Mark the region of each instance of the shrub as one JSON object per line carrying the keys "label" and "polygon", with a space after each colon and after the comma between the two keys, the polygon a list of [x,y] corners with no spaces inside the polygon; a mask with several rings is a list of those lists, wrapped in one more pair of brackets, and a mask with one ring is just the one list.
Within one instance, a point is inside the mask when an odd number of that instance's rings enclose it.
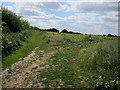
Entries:
{"label": "shrub", "polygon": [[3,7],[1,8],[2,10],[2,20],[3,24],[2,22],[3,29],[3,33],[6,32],[10,31],[11,32],[16,32],[24,30],[29,28],[29,23],[21,18],[23,17],[18,15],[17,15],[11,11],[10,11],[7,9]]}
{"label": "shrub", "polygon": [[21,19],[20,21],[21,16],[18,16],[14,13],[5,8],[2,7],[2,22],[5,22],[7,24],[5,25],[3,23],[3,26],[6,26],[8,27],[10,31],[14,32],[22,30],[21,29]]}
{"label": "shrub", "polygon": [[20,32],[14,33],[10,32],[12,33],[8,33],[4,34],[3,32],[2,37],[2,52],[3,58],[8,55],[12,53],[11,52],[17,49],[21,46],[22,46],[22,42],[27,40],[32,34],[33,31],[29,30],[25,30]]}
{"label": "shrub", "polygon": [[63,33],[67,33],[69,32],[65,29],[64,29],[60,32]]}
{"label": "shrub", "polygon": [[52,29],[48,29],[45,31],[57,32],[58,32],[60,31],[55,28],[50,28]]}

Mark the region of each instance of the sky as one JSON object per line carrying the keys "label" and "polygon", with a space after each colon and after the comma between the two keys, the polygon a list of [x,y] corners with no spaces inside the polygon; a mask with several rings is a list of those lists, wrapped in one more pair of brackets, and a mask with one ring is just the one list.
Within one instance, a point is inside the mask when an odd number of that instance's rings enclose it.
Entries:
{"label": "sky", "polygon": [[23,19],[27,20],[32,26],[36,26],[42,29],[55,28],[62,32],[63,29],[67,29],[69,31],[77,32],[85,34],[95,34],[97,35],[102,34],[100,35],[107,34],[111,34],[118,35],[118,2],[107,2],[103,0],[100,2],[91,2],[71,1],[65,0],[67,1],[48,1],[50,2],[46,1],[38,2],[40,1],[35,2],[31,1],[27,2],[17,2],[14,0],[11,2],[9,2],[9,0],[2,2],[1,0],[0,4],[3,3],[3,6],[14,12],[18,15],[22,15],[23,17]]}

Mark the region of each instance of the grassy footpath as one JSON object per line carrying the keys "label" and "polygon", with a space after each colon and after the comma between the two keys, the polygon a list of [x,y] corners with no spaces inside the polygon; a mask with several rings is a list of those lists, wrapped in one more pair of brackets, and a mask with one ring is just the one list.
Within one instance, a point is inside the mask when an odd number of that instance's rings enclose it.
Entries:
{"label": "grassy footpath", "polygon": [[[45,60],[48,62],[42,65],[41,63],[38,67],[33,67],[32,70],[33,71],[38,68],[44,67],[46,65],[50,66],[48,67],[50,68],[43,69],[35,72],[39,73],[35,76],[38,80],[36,82],[36,78],[34,81],[34,77],[29,77],[31,78],[27,81],[35,82],[30,87],[34,86],[34,84],[41,83],[47,88],[53,87],[55,88],[59,87],[64,88],[91,88],[102,89],[106,88],[107,89],[111,88],[115,89],[120,88],[119,85],[119,80],[118,82],[119,77],[118,74],[120,73],[119,70],[119,66],[120,62],[118,59],[118,45],[117,38],[110,37],[94,36],[90,37],[87,35],[82,35],[64,34],[49,32],[36,32],[28,41],[24,43],[23,47],[13,53],[9,56],[5,58],[4,59],[3,65],[3,69],[9,66],[17,61],[21,58],[21,59],[29,54],[34,48],[39,47],[36,51],[37,56],[38,55],[37,59],[42,60],[42,56],[45,58],[49,56],[50,57]],[[52,52],[55,52],[53,56],[45,55],[45,53],[47,53],[52,50]],[[43,54],[39,54],[39,50],[42,50],[46,52]]]}
{"label": "grassy footpath", "polygon": [[42,46],[39,44],[44,44],[44,40],[43,42],[41,35],[40,37],[41,33],[41,32],[36,31],[33,35],[33,36],[29,38],[26,42],[24,42],[22,47],[21,47],[17,50],[12,52],[12,54],[4,58],[2,64],[2,69],[4,69],[17,61],[22,59],[29,54],[30,54],[30,53],[35,47]]}

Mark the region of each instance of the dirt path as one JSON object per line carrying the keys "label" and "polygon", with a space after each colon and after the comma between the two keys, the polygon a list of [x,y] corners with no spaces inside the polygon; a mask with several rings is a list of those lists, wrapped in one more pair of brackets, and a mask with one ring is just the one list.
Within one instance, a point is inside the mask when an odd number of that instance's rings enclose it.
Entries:
{"label": "dirt path", "polygon": [[[37,55],[35,51],[37,51],[35,50],[39,48],[38,47],[36,48],[32,51],[30,55],[29,55],[22,60],[17,62],[12,65],[11,66],[11,67],[5,69],[2,73],[2,83],[3,88],[15,88],[13,87],[20,88],[28,88],[32,86],[35,87],[38,85],[39,85],[39,88],[43,88],[46,86],[42,85],[42,82],[35,84],[34,81],[37,81],[37,78],[34,76],[38,75],[38,71],[48,68],[49,68],[49,65],[47,65],[47,61],[50,57],[54,55],[56,51],[55,50],[50,52],[46,54],[44,54],[44,50],[39,50],[39,53],[40,53],[44,56],[40,57],[38,56],[40,55]],[[43,79],[45,79],[44,77]]]}

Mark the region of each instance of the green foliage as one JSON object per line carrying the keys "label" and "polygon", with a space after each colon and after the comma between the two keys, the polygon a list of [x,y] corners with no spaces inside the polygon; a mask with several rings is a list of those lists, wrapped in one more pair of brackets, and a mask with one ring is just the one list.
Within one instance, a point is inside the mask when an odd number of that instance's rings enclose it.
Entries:
{"label": "green foliage", "polygon": [[22,30],[25,30],[30,28],[30,26],[28,22],[29,21],[27,21],[23,19],[21,19],[21,24]]}
{"label": "green foliage", "polygon": [[22,19],[22,16],[17,15],[11,11],[3,7],[1,8],[2,12],[2,34],[3,32],[2,37],[2,52],[3,58],[9,55],[10,53],[11,55],[11,52],[16,50],[20,47],[22,46],[22,42],[27,40],[32,34],[33,31],[31,30],[35,28],[30,28],[30,26],[28,22],[26,20]]}
{"label": "green foliage", "polygon": [[20,21],[21,16],[18,16],[14,13],[5,8],[2,7],[2,22],[3,22],[7,23],[2,25],[5,26],[7,26],[8,27],[10,31],[14,32],[19,31],[21,31],[21,19]]}
{"label": "green foliage", "polygon": [[[10,66],[12,64],[19,60],[20,60],[20,57],[22,59],[23,58],[29,54],[30,54],[32,50],[35,50],[33,49],[39,46],[40,46],[40,49],[45,49],[49,46],[48,45],[45,40],[43,40],[41,36],[42,34],[38,31],[32,31],[32,36],[27,39],[26,42],[22,42],[22,46],[19,48],[17,49],[19,50],[12,51],[12,53],[10,55],[6,56],[2,59],[2,69],[6,69],[5,68]],[[29,32],[30,33],[28,30],[27,33]]]}
{"label": "green foliage", "polygon": [[38,67],[37,65],[35,68],[34,66],[31,70],[31,71],[37,69]]}
{"label": "green foliage", "polygon": [[3,58],[10,54],[11,54],[11,52],[16,50],[20,47],[22,46],[23,41],[25,41],[32,35],[33,31],[29,30],[25,30],[20,32],[14,33],[10,32],[12,33],[8,33],[4,34],[3,32],[2,37],[2,54]]}
{"label": "green foliage", "polygon": [[[11,11],[3,7],[2,8],[2,20],[3,24],[2,22],[3,29],[3,33],[10,32],[16,32],[24,30],[29,28],[29,23],[21,18],[23,17],[19,15],[17,15]],[[7,27],[7,28],[6,29],[6,27]]]}
{"label": "green foliage", "polygon": [[11,73],[12,75],[12,69],[10,69],[9,68],[8,73]]}
{"label": "green foliage", "polygon": [[2,26],[2,33],[9,33],[10,31],[10,29],[6,26]]}
{"label": "green foliage", "polygon": [[31,26],[28,28],[35,30],[42,31],[44,29],[41,29],[35,26]]}

